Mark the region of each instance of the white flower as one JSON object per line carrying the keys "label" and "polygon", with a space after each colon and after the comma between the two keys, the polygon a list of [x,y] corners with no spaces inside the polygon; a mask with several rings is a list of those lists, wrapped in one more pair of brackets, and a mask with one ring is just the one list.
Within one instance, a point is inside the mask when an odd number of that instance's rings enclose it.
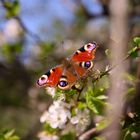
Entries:
{"label": "white flower", "polygon": [[69,117],[70,120],[71,114],[68,108],[67,108],[65,103],[59,100],[58,101],[54,101],[52,105],[49,107],[48,111],[45,111],[41,117],[40,120],[41,123],[47,122],[52,128],[60,128],[60,129],[64,128],[66,123]]}
{"label": "white flower", "polygon": [[40,132],[38,136],[40,140],[59,140],[59,137],[56,135],[46,134],[45,132],[41,132],[41,134]]}
{"label": "white flower", "polygon": [[88,109],[81,110],[77,109],[76,111],[76,115],[72,117],[70,121],[71,121],[71,123],[76,125],[76,129],[78,134],[84,131],[90,123],[90,113]]}
{"label": "white flower", "polygon": [[[52,87],[46,87],[47,94],[51,95],[53,99],[54,97],[55,99],[56,92],[56,88]],[[63,94],[59,94],[59,97],[58,95],[57,100],[64,101],[65,101],[66,97],[65,94],[61,93]]]}
{"label": "white flower", "polygon": [[46,111],[45,111],[40,118],[40,122],[43,123],[44,123],[49,116],[49,113]]}
{"label": "white flower", "polygon": [[55,96],[56,90],[55,88],[51,87],[47,87],[46,89],[48,94],[52,96],[53,98]]}

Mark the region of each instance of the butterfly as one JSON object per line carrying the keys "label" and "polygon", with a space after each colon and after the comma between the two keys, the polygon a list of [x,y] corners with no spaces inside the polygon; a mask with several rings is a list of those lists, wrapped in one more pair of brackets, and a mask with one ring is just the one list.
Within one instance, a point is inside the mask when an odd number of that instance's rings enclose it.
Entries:
{"label": "butterfly", "polygon": [[62,64],[55,67],[51,69],[40,77],[37,81],[37,85],[40,87],[57,87],[63,90],[68,90],[72,88],[72,86],[74,86],[77,81],[78,80],[86,75],[93,67],[93,61],[91,60],[94,60],[96,51],[98,47],[98,44],[95,42],[91,43],[89,43],[83,46],[79,49],[72,55],[64,60]]}

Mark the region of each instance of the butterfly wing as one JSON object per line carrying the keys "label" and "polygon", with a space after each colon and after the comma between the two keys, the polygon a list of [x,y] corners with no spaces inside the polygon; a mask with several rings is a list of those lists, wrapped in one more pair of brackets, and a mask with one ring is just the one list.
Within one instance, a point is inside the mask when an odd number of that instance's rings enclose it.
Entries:
{"label": "butterfly wing", "polygon": [[62,75],[59,80],[58,85],[59,88],[63,90],[68,90],[69,89],[74,85],[77,80],[77,76],[74,72],[72,67],[68,68],[65,68]]}
{"label": "butterfly wing", "polygon": [[76,71],[78,77],[81,77],[85,75],[88,71],[89,70],[93,67],[93,62],[91,61],[87,61],[85,62],[73,63],[74,70]]}
{"label": "butterfly wing", "polygon": [[79,49],[75,52],[71,59],[71,61],[75,62],[79,62],[90,61],[94,59],[96,50],[98,46],[97,43],[93,42],[95,43],[89,43],[85,45]]}
{"label": "butterfly wing", "polygon": [[71,59],[71,62],[78,76],[81,77],[85,75],[88,71],[89,70],[93,67],[93,63],[92,61],[95,57],[95,53],[97,49],[98,46],[97,43],[93,42],[95,43],[89,43],[85,45],[79,49],[75,52]]}
{"label": "butterfly wing", "polygon": [[59,66],[58,66],[50,70],[40,77],[37,82],[37,85],[41,87],[45,87],[46,85],[46,87],[49,86],[50,87],[54,87],[58,84],[59,80],[62,75],[63,70],[63,66],[61,65]]}

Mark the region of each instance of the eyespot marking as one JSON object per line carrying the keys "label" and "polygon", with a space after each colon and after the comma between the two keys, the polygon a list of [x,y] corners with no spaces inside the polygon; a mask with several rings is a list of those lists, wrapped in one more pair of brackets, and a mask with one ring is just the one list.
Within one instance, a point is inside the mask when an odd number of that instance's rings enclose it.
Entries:
{"label": "eyespot marking", "polygon": [[89,43],[84,46],[85,51],[90,51],[94,50],[97,46],[98,45],[94,42],[95,43]]}
{"label": "eyespot marking", "polygon": [[60,81],[59,84],[59,86],[64,87],[65,87],[69,84],[68,83],[67,81]]}
{"label": "eyespot marking", "polygon": [[66,76],[62,76],[59,81],[58,86],[60,89],[65,90],[70,88],[68,87],[70,87],[68,82]]}
{"label": "eyespot marking", "polygon": [[93,66],[93,62],[91,61],[88,61],[84,62],[80,62],[80,64],[79,65],[84,68],[87,69],[91,69]]}
{"label": "eyespot marking", "polygon": [[48,76],[47,75],[43,75],[38,79],[37,84],[39,86],[45,86],[47,84]]}

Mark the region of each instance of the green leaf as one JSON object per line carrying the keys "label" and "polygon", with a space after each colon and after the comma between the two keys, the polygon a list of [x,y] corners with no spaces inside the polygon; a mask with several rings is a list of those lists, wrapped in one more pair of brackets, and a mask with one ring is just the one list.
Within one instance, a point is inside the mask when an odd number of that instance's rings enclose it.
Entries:
{"label": "green leaf", "polygon": [[138,56],[138,50],[140,50],[140,37],[135,37],[131,43],[132,43],[133,48],[128,51],[128,55],[132,57],[133,58],[139,57]]}
{"label": "green leaf", "polygon": [[[103,113],[103,109],[106,105],[106,102],[103,100],[106,99],[106,96],[100,94],[105,90],[101,89],[103,90],[97,89],[99,90],[94,89],[94,91],[90,86],[86,94],[86,102],[88,107],[96,114],[101,115]],[[99,96],[98,94],[99,91]]]}
{"label": "green leaf", "polygon": [[108,58],[111,58],[111,53],[109,49],[107,49],[106,48],[105,53]]}
{"label": "green leaf", "polygon": [[127,94],[133,94],[134,97],[136,90],[136,88],[135,87],[132,87],[128,88]]}
{"label": "green leaf", "polygon": [[53,134],[54,134],[59,131],[59,129],[55,129],[51,127],[48,123],[45,123],[44,126],[45,129],[48,133]]}
{"label": "green leaf", "polygon": [[76,140],[76,138],[75,134],[71,133],[67,133],[69,134],[66,134],[60,137],[60,140]]}
{"label": "green leaf", "polygon": [[99,138],[99,136],[97,137],[92,138],[92,140],[105,140],[105,138],[100,136]]}
{"label": "green leaf", "polygon": [[96,114],[101,114],[102,106],[102,102],[99,102],[101,101],[93,97],[89,97],[88,99],[87,97],[87,103],[89,108]]}
{"label": "green leaf", "polygon": [[132,57],[133,58],[134,58],[138,57],[138,53],[137,49],[138,47],[137,46],[128,51],[128,55]]}
{"label": "green leaf", "polygon": [[128,129],[125,133],[124,137],[123,135],[123,140],[132,140],[132,138],[131,134],[129,130]]}
{"label": "green leaf", "polygon": [[99,129],[99,131],[107,127],[111,122],[111,120],[107,118],[105,118],[98,123],[96,123],[96,127],[98,131]]}
{"label": "green leaf", "polygon": [[105,99],[109,98],[108,97],[104,95],[99,95],[101,96],[97,96],[96,98],[101,100]]}
{"label": "green leaf", "polygon": [[0,140],[20,140],[20,139],[17,135],[13,134],[15,133],[15,130],[13,129],[11,130],[5,130],[1,132],[0,133]]}
{"label": "green leaf", "polygon": [[136,37],[132,40],[139,46],[140,44],[140,37]]}
{"label": "green leaf", "polygon": [[5,134],[5,138],[7,139],[13,135],[15,131],[14,129],[11,130],[6,132],[8,133]]}
{"label": "green leaf", "polygon": [[18,16],[19,12],[20,12],[20,8],[19,1],[18,0],[14,0],[13,2],[6,1],[4,2],[4,6],[6,9],[6,17],[9,18],[13,17]]}
{"label": "green leaf", "polygon": [[66,98],[66,102],[72,101],[70,100],[75,97],[73,96],[76,95],[77,95],[77,90],[72,89],[68,90],[62,90],[58,88],[57,87],[56,93],[54,97],[55,100],[59,99],[62,95],[63,94],[64,94]]}
{"label": "green leaf", "polygon": [[125,75],[124,75],[127,81],[128,80],[134,82],[136,79],[137,78],[133,75],[129,73],[125,73]]}
{"label": "green leaf", "polygon": [[81,110],[86,108],[87,106],[85,102],[78,102],[78,107],[77,105],[78,109],[82,109]]}

